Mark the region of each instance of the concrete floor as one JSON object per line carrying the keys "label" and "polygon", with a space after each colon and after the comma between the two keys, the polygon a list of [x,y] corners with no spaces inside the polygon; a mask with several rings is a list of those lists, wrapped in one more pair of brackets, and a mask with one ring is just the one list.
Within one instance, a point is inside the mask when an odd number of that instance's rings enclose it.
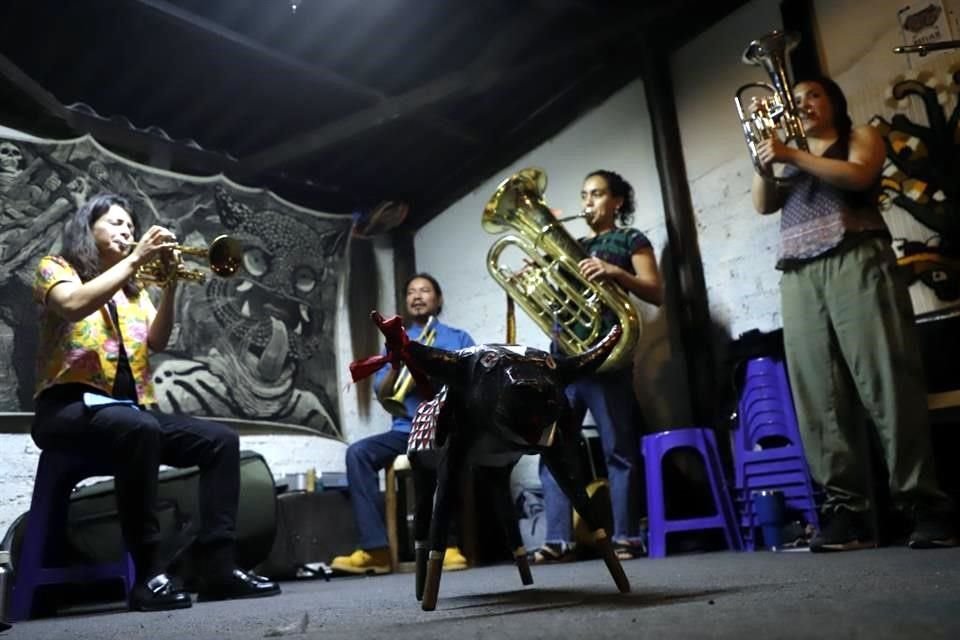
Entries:
{"label": "concrete floor", "polygon": [[[894,547],[824,556],[807,553],[705,553],[628,561],[624,565],[633,587],[632,593],[619,595],[600,560],[533,568],[535,585],[523,588],[512,564],[484,567],[443,575],[438,610],[424,613],[414,599],[412,574],[285,582],[283,595],[268,599],[197,604],[188,610],[150,614],[111,611],[18,623],[1,637],[15,639],[178,639],[288,637],[292,639],[387,638],[394,640],[516,638],[658,638],[728,638],[761,639],[787,638],[960,639],[960,549],[921,551]],[[306,630],[299,628],[306,615]]]}

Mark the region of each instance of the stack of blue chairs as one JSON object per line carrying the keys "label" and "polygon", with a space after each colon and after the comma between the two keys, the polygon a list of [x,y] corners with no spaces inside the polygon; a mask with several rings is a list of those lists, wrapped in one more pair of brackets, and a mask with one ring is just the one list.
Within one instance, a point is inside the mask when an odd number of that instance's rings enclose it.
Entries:
{"label": "stack of blue chairs", "polygon": [[746,361],[743,383],[738,405],[738,425],[734,432],[733,450],[735,501],[739,511],[745,550],[756,549],[756,517],[752,494],[762,490],[774,490],[783,492],[787,510],[801,513],[808,524],[819,527],[817,503],[821,495],[812,482],[801,439],[785,365],[782,359],[771,357],[758,357]]}

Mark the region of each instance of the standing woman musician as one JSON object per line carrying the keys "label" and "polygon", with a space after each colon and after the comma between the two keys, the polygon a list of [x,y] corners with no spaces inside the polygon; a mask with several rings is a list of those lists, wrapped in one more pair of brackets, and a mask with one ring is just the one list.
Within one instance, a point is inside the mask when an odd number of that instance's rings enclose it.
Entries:
{"label": "standing woman musician", "polygon": [[890,492],[895,504],[914,520],[908,544],[914,549],[954,545],[953,504],[937,486],[930,442],[926,391],[908,289],[897,269],[889,233],[876,205],[886,148],[880,135],[872,126],[853,127],[842,90],[828,77],[797,83],[794,91],[810,152],[788,147],[775,137],[758,145],[758,157],[765,166],[783,162],[785,176],[794,178],[787,188],[757,174],[753,179],[753,203],[758,212],[766,214],[782,209],[778,269],[782,270],[781,288],[783,326],[787,362],[805,451],[814,479],[825,488],[824,527],[810,540],[811,551],[851,550],[871,545],[865,513],[872,508],[868,498],[868,432],[855,404],[861,403],[877,429],[889,477]]}
{"label": "standing woman musician", "polygon": [[168,577],[159,553],[160,533],[156,511],[158,472],[161,463],[177,467],[199,466],[199,528],[195,549],[201,581],[199,600],[257,597],[280,593],[279,585],[239,569],[235,563],[235,529],[239,492],[239,441],[235,432],[220,424],[183,415],[165,414],[145,408],[155,402],[148,353],[166,348],[174,321],[176,282],[164,288],[158,309],[134,278],[139,268],[155,257],[172,259],[176,240],[170,230],[152,225],[135,245],[135,224],[128,201],[114,194],[100,194],[87,201],[64,225],[61,254],[42,257],[36,272],[33,297],[42,306],[33,437],[40,449],[108,457],[115,469],[116,497],[123,537],[135,563],[136,579],[129,595],[130,609],[148,611],[191,607],[191,598]]}
{"label": "standing woman musician", "polygon": [[[613,533],[611,538],[618,557],[623,561],[644,554],[638,530],[639,524],[638,429],[631,367],[620,370],[594,374],[569,385],[565,390],[577,423],[581,423],[588,408],[596,421],[607,468],[613,514]],[[662,304],[662,285],[652,245],[643,233],[630,227],[635,206],[633,187],[614,171],[598,170],[586,175],[581,192],[583,211],[592,234],[578,241],[589,256],[578,264],[581,272],[590,281],[610,280],[648,303]],[[534,564],[573,560],[574,550],[570,503],[546,466],[540,462],[540,478],[543,486],[547,527],[545,544],[533,553]],[[616,319],[604,318],[604,335]]]}

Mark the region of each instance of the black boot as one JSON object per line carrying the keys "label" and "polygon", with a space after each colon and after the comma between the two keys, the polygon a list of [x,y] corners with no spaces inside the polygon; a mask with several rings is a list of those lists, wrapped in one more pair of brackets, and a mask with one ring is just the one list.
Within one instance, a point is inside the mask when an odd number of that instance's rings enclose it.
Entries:
{"label": "black boot", "polygon": [[954,522],[955,515],[951,512],[941,512],[922,510],[916,510],[913,529],[908,540],[908,546],[912,549],[931,549],[953,547],[958,545],[958,539]]}
{"label": "black boot", "polygon": [[198,593],[198,602],[202,602],[231,599],[252,598],[272,596],[280,593],[280,588],[278,584],[266,578],[244,571],[237,567],[235,560],[235,543],[231,540],[222,540],[198,545],[196,556],[204,559],[203,565],[202,586]]}

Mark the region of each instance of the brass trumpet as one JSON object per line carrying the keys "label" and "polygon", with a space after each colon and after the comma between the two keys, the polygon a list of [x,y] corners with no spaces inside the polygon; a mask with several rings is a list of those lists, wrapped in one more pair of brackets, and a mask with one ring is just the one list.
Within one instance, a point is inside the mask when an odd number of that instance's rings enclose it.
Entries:
{"label": "brass trumpet", "polygon": [[[400,371],[394,384],[392,394],[381,400],[381,404],[391,415],[399,417],[409,416],[404,404],[406,396],[415,385],[412,375],[405,364]],[[436,316],[430,316],[417,341],[426,346],[432,346],[436,339]]]}
{"label": "brass trumpet", "polygon": [[175,281],[180,280],[202,284],[206,281],[206,274],[202,270],[188,268],[183,261],[183,256],[206,258],[208,269],[218,276],[226,278],[235,275],[240,269],[242,265],[243,250],[241,242],[237,239],[226,235],[219,235],[206,247],[198,247],[178,245],[170,251],[179,252],[179,258],[173,258],[175,254],[159,256],[147,262],[138,269],[136,279],[144,284],[151,284],[163,287]]}

